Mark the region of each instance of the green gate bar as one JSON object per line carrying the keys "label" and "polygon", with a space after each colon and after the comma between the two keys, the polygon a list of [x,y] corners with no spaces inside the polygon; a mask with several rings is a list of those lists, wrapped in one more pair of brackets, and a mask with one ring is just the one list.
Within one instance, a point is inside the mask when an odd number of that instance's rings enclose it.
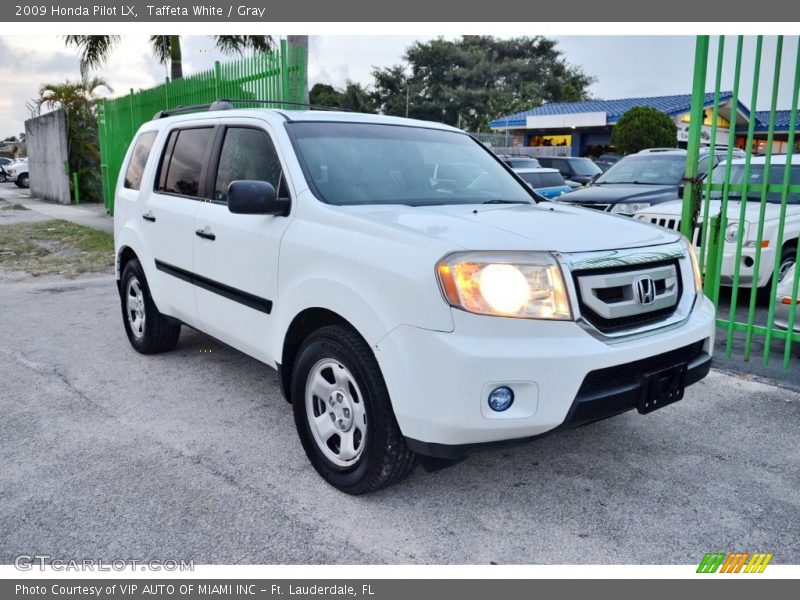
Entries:
{"label": "green gate bar", "polygon": [[[733,355],[737,334],[744,334],[743,360],[750,360],[756,335],[764,340],[763,361],[768,364],[774,340],[783,344],[782,368],[790,368],[793,351],[800,342],[800,332],[795,331],[797,302],[800,289],[800,269],[796,269],[786,301],[789,308],[788,327],[777,327],[775,323],[776,303],[783,300],[776,298],[784,243],[796,244],[794,231],[789,238],[785,225],[788,204],[795,204],[800,191],[796,173],[800,165],[795,165],[794,182],[792,160],[796,138],[798,103],[800,99],[800,38],[794,38],[798,45],[794,72],[785,164],[778,184],[775,175],[769,176],[774,160],[774,148],[784,42],[783,35],[776,38],[768,124],[762,181],[751,182],[751,176],[755,173],[752,161],[756,122],[755,114],[760,95],[762,61],[765,39],[758,35],[745,55],[744,36],[738,36],[733,71],[733,85],[730,96],[731,112],[725,163],[718,166],[716,176],[712,178],[710,169],[706,180],[701,183],[697,176],[700,153],[709,56],[709,37],[697,36],[693,88],[683,203],[680,230],[699,247],[699,261],[704,274],[704,291],[719,309],[723,274],[730,289],[730,306],[717,319],[717,324],[725,333],[725,354]],[[731,181],[733,152],[736,136],[741,81],[744,76],[742,63],[752,64],[752,83],[744,159],[735,184]],[[724,59],[725,37],[719,35],[716,57],[710,148],[712,154],[716,146]],[[749,301],[743,304],[747,309],[747,318],[737,322],[741,294],[742,262],[746,245],[750,249],[753,273]],[[776,233],[764,239],[769,195],[780,198],[780,214]],[[757,295],[757,285],[762,266],[771,268],[770,284]],[[750,216],[750,232],[746,230],[749,197],[754,207],[758,205],[758,223],[752,223],[756,215]],[[775,251],[774,265],[765,264],[763,253],[766,244]],[[739,223],[736,232],[730,231],[726,242],[729,206],[736,214],[729,221]],[[710,214],[712,195],[720,202],[718,214]],[[795,264],[800,260],[800,243],[793,247]],[[758,307],[759,295],[766,301],[766,306]],[[738,212],[730,203],[739,200]],[[755,229],[755,248],[752,242]]]}
{"label": "green gate bar", "polygon": [[[160,111],[182,106],[205,104],[224,98],[240,100],[268,100],[288,103],[283,108],[293,108],[289,102],[305,102],[305,49],[297,47],[288,47],[283,40],[278,49],[227,63],[216,62],[212,68],[174,81],[167,80],[158,86],[138,91],[130,90],[128,95],[103,101],[98,110],[98,126],[102,184],[106,211],[113,215],[115,187],[126,152],[138,128]],[[237,107],[258,106],[252,103],[234,103]],[[274,104],[271,108],[281,108],[280,104]]]}

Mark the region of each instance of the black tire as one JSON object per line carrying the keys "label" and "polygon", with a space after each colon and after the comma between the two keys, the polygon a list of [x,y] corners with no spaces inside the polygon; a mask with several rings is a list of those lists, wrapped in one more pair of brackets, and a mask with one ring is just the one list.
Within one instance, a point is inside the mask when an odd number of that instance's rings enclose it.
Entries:
{"label": "black tire", "polygon": [[[781,253],[781,265],[779,273],[785,273],[796,260],[797,246],[793,244],[785,244]],[[757,296],[759,304],[766,306],[770,306],[775,299],[771,297],[772,287],[772,276],[764,287],[758,289]]]}
{"label": "black tire", "polygon": [[[137,351],[143,354],[156,354],[174,349],[178,342],[181,329],[181,325],[160,313],[153,302],[144,272],[138,260],[133,258],[125,265],[120,282],[120,296],[123,321],[126,333],[131,344]],[[135,332],[133,327],[137,322],[131,314],[144,314],[140,325]],[[142,303],[137,306],[139,310],[132,308],[134,299],[138,297]]]}
{"label": "black tire", "polygon": [[[310,461],[319,474],[330,484],[343,492],[353,495],[371,493],[399,482],[413,471],[417,457],[409,450],[401,433],[392,409],[389,395],[377,361],[369,345],[351,327],[336,325],[319,329],[305,340],[298,352],[292,372],[291,393],[295,422],[301,442]],[[306,391],[312,369],[326,361],[336,363],[352,377],[357,388],[351,388],[354,403],[364,402],[366,432],[361,442],[364,446],[359,456],[346,466],[336,464],[326,456],[312,432],[307,410]]]}
{"label": "black tire", "polygon": [[30,186],[29,174],[23,174],[18,177],[17,181],[17,185],[22,188],[29,188]]}

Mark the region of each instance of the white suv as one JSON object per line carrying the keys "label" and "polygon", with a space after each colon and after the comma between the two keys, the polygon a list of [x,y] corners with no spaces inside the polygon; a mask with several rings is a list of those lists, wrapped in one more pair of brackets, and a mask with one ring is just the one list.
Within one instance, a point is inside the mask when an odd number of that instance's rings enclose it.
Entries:
{"label": "white suv", "polygon": [[182,323],[199,329],[277,369],[284,396],[292,403],[299,437],[313,466],[330,484],[353,495],[377,490],[406,476],[419,459],[429,470],[459,459],[477,447],[531,438],[638,408],[642,414],[681,399],[685,387],[704,377],[709,370],[714,334],[714,306],[702,295],[693,250],[678,234],[623,218],[543,201],[489,150],[458,129],[435,123],[353,113],[239,109],[219,101],[203,112],[163,115],[142,126],[130,147],[117,185],[115,223],[116,267],[125,327],[132,346],[143,354],[167,351],[177,344]]}
{"label": "white suv", "polygon": [[[749,188],[744,208],[741,201],[743,191],[731,189],[727,209],[727,223],[724,239],[723,257],[720,269],[721,285],[732,286],[734,281],[736,264],[739,263],[739,284],[746,287],[756,287],[764,300],[771,302],[770,294],[774,267],[778,263],[778,278],[780,282],[795,262],[800,231],[800,194],[792,192],[787,194],[787,203],[782,219],[782,195],[779,190],[784,178],[787,155],[773,155],[767,183],[775,188],[767,191],[763,210],[761,206],[762,192]],[[635,219],[679,231],[683,204],[680,200],[651,206],[634,214]],[[763,185],[766,160],[766,156],[753,156],[749,168],[748,179],[750,187]],[[745,158],[737,158],[731,161],[729,184],[742,186],[747,168]],[[790,168],[790,185],[800,186],[800,156],[794,155]],[[721,192],[712,192],[709,204],[709,216],[715,216],[721,213]],[[727,170],[725,163],[720,163],[712,173],[712,183],[724,184]],[[759,240],[759,221],[763,213],[759,271],[755,273],[755,257]],[[697,247],[703,246],[702,233],[698,225],[694,234],[694,242]],[[737,246],[740,229],[742,237],[742,251],[737,256]],[[782,221],[783,225],[782,241],[778,247],[778,233]],[[744,219],[740,224],[743,209]]]}

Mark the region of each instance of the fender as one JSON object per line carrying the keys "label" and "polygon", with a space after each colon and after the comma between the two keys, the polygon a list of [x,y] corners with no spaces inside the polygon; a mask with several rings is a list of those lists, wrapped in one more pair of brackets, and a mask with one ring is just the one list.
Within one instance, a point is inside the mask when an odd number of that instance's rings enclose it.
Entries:
{"label": "fender", "polygon": [[399,324],[392,322],[391,316],[374,309],[382,303],[369,301],[375,297],[371,290],[356,290],[343,282],[327,278],[298,280],[282,294],[273,312],[277,321],[273,338],[270,345],[270,353],[276,363],[281,363],[284,341],[289,328],[295,317],[305,310],[312,308],[324,308],[337,314],[350,323],[373,348],[381,338]]}

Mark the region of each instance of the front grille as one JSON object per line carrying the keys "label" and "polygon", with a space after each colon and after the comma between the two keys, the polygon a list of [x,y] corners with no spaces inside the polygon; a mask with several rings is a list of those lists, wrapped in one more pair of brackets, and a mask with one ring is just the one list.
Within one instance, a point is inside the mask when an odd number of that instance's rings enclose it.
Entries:
{"label": "front grille", "polygon": [[[677,218],[663,217],[655,216],[657,217],[640,216],[638,219],[675,231],[680,231],[681,227],[681,220]],[[700,223],[695,228],[693,238],[693,243],[695,247],[701,247],[702,243],[702,223]]]}
{"label": "front grille", "polygon": [[[682,287],[679,264],[676,259],[628,266],[578,271],[572,272],[582,317],[601,332],[607,334],[621,333],[626,330],[657,323],[670,317],[676,310],[682,294]],[[640,292],[636,288],[639,279],[651,279],[655,296],[647,301],[639,297]]]}
{"label": "front grille", "polygon": [[578,203],[578,205],[582,207],[587,208],[603,211],[607,211],[610,205],[611,204],[589,203]]}
{"label": "front grille", "polygon": [[645,374],[654,372],[674,366],[684,362],[690,363],[703,353],[704,340],[702,340],[678,349],[637,361],[593,371],[586,376],[578,392],[578,398],[585,398],[607,393],[612,390],[627,386],[637,385]]}

